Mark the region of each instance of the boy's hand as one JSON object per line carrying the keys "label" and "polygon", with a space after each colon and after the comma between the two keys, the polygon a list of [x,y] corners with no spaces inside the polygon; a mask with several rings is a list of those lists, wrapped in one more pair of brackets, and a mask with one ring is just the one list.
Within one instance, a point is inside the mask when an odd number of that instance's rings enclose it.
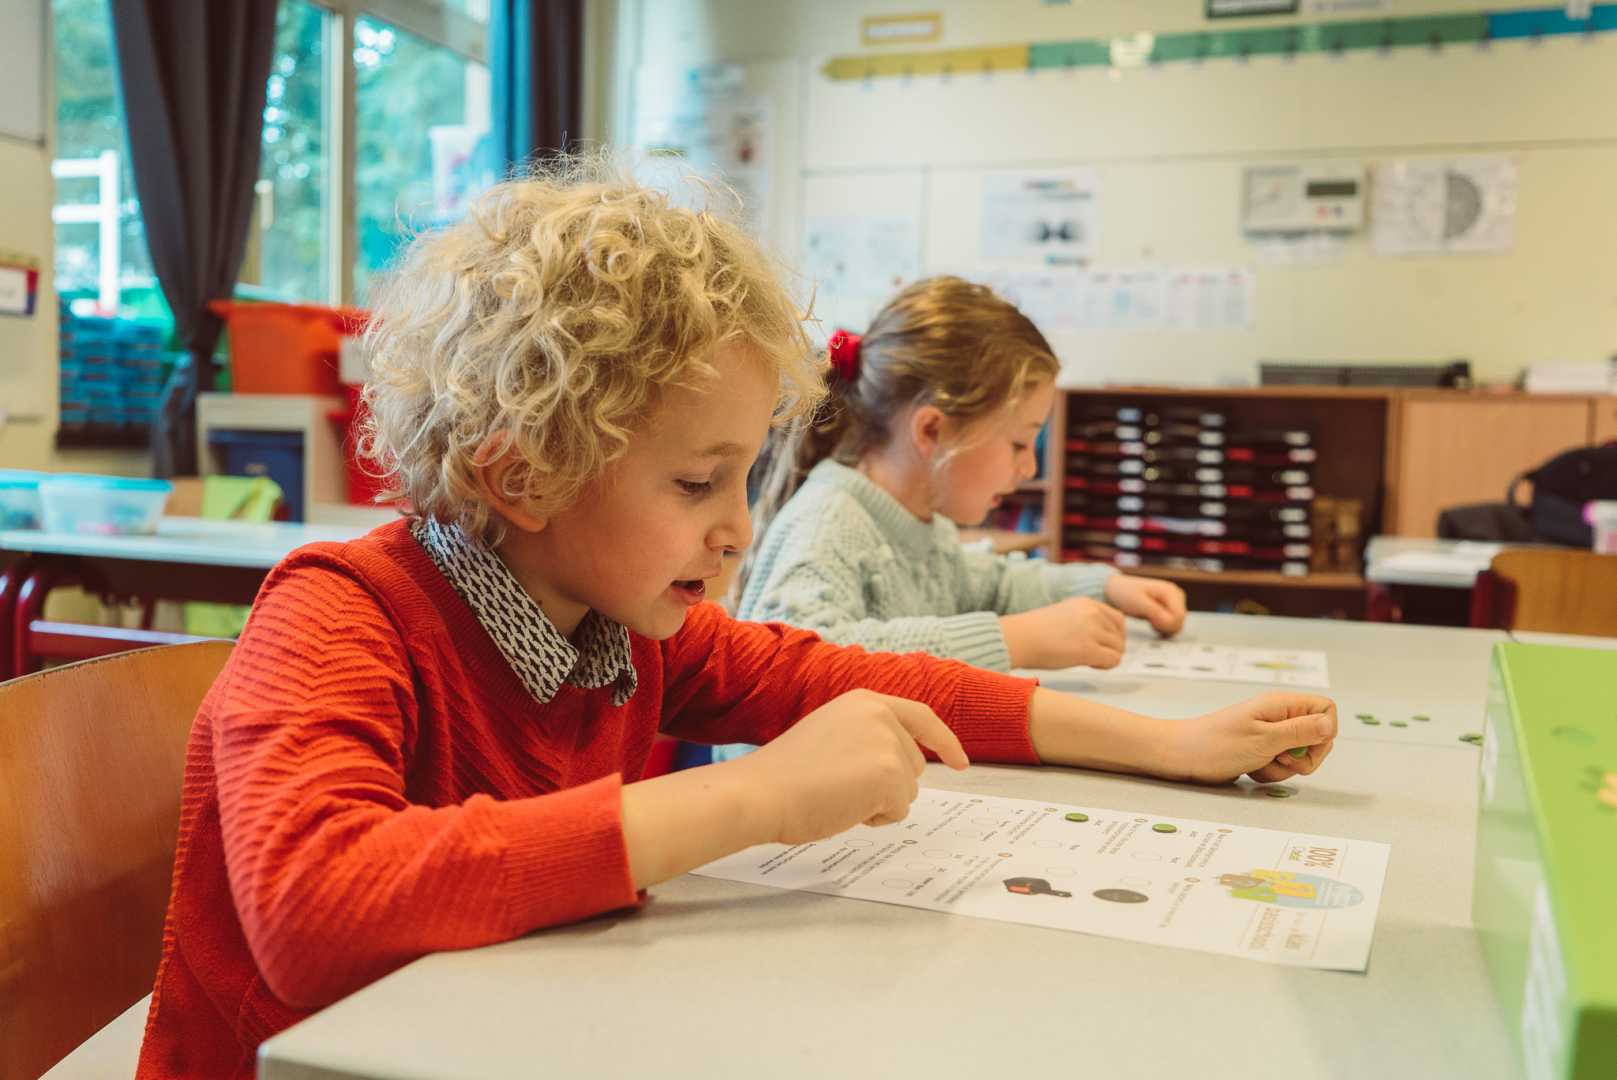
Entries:
{"label": "boy's hand", "polygon": [[[1331,751],[1337,731],[1336,706],[1330,699],[1311,694],[1274,692],[1190,720],[1172,724],[1175,730],[1165,769],[1169,776],[1211,783],[1226,783],[1246,773],[1258,782],[1271,783],[1314,772]],[[1301,756],[1292,756],[1294,748],[1307,751]]]}
{"label": "boy's hand", "polygon": [[1013,667],[1052,669],[1080,666],[1109,669],[1121,662],[1125,646],[1125,622],[1122,611],[1089,598],[1069,598],[1044,607],[1001,617],[1000,622]]}
{"label": "boy's hand", "polygon": [[924,704],[863,689],[843,694],[803,718],[775,740],[731,764],[748,768],[756,796],[762,798],[774,841],[793,844],[822,839],[859,824],[881,825],[904,819],[918,791],[918,780],[925,763],[920,747],[925,746],[954,769],[965,769],[969,762],[955,734]]}
{"label": "boy's hand", "polygon": [[1146,619],[1157,632],[1164,636],[1171,636],[1181,630],[1184,624],[1187,610],[1185,592],[1177,585],[1168,581],[1116,573],[1108,581],[1105,588],[1106,600],[1126,614]]}

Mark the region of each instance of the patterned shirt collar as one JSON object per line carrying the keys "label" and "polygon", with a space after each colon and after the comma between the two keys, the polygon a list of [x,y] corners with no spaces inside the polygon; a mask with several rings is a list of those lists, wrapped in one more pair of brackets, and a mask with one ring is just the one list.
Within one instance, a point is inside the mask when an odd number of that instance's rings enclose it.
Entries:
{"label": "patterned shirt collar", "polygon": [[550,703],[564,682],[585,690],[613,685],[613,706],[623,706],[636,691],[637,681],[627,628],[590,610],[576,631],[577,646],[560,633],[495,552],[456,525],[424,518],[412,524],[412,535],[470,608],[530,693],[541,703]]}

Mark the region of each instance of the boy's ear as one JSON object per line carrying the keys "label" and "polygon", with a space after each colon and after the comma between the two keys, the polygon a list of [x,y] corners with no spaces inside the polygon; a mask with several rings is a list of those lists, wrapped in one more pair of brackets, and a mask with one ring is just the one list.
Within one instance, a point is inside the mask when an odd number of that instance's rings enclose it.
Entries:
{"label": "boy's ear", "polygon": [[911,441],[922,457],[930,459],[941,449],[947,419],[940,409],[930,404],[924,404],[914,408],[911,412],[908,425]]}
{"label": "boy's ear", "polygon": [[512,470],[521,466],[515,455],[508,452],[509,432],[495,432],[486,437],[474,455],[474,467],[481,495],[492,510],[518,530],[530,533],[541,532],[548,525],[549,516],[540,512],[536,500],[511,497],[507,485]]}

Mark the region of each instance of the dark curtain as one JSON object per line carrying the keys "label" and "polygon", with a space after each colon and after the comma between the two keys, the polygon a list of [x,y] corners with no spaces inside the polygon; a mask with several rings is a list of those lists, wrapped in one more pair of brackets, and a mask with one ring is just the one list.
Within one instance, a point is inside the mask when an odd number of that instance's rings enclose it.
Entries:
{"label": "dark curtain", "polygon": [[160,477],[198,472],[195,420],[196,393],[213,385],[212,355],[221,330],[221,320],[206,309],[209,301],[231,296],[242,259],[259,164],[267,78],[272,60],[277,0],[110,0],[119,74],[127,122],[132,169],[153,267],[175,318],[175,342],[193,358],[170,379],[153,433],[154,473]]}
{"label": "dark curtain", "polygon": [[493,0],[490,25],[495,139],[504,172],[567,148],[580,138],[582,90],[584,0]]}

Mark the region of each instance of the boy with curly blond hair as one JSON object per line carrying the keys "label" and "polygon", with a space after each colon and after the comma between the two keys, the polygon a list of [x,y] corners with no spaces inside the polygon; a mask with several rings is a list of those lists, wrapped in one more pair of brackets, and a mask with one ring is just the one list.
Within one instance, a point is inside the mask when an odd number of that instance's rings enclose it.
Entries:
{"label": "boy with curly blond hair", "polygon": [[[583,162],[491,189],[466,222],[416,241],[376,305],[369,335],[371,447],[411,514],[348,544],[316,544],[293,553],[268,576],[232,658],[200,708],[190,740],[174,884],[138,1076],[249,1077],[262,1039],[428,952],[485,945],[637,903],[638,891],[754,843],[807,841],[906,815],[927,750],[958,769],[976,760],[1058,763],[1203,780],[1278,779],[1313,771],[1332,748],[1335,709],[1325,698],[1276,694],[1188,721],[1159,721],[1039,689],[1034,683],[920,655],[880,655],[824,643],[809,631],[735,621],[706,599],[707,584],[751,539],[745,476],[771,425],[804,415],[824,392],[796,307],[762,252],[733,224]],[[742,760],[640,780],[657,732],[692,740],[765,744]]]}

